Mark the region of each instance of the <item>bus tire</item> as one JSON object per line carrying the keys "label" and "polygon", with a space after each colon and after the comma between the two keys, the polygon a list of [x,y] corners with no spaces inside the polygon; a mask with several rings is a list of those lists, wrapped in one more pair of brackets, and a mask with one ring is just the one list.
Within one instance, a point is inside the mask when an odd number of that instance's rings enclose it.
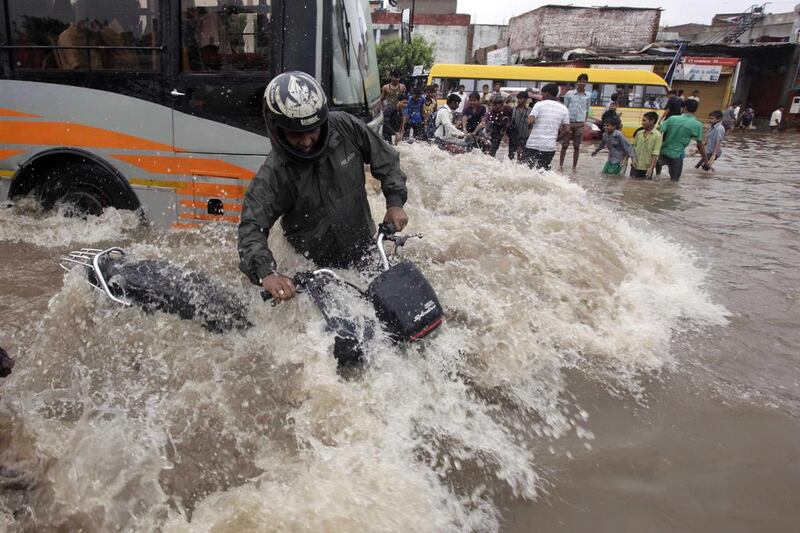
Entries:
{"label": "bus tire", "polygon": [[65,209],[65,214],[72,216],[100,215],[107,207],[114,207],[118,209],[137,210],[140,206],[138,199],[126,181],[105,165],[84,157],[61,157],[43,161],[36,161],[19,183],[20,187],[16,192],[21,193],[32,192],[45,211],[56,209]]}
{"label": "bus tire", "polygon": [[109,187],[107,175],[102,169],[90,163],[71,163],[61,168],[36,191],[44,210],[61,209],[69,216],[101,215],[105,208],[114,206],[113,198],[117,195],[113,187]]}

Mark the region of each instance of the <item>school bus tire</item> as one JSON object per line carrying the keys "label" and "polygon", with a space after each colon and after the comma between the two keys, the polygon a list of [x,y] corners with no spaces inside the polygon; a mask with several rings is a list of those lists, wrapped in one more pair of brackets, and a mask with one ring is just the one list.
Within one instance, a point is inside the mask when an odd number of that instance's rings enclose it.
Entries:
{"label": "school bus tire", "polygon": [[48,158],[41,158],[23,168],[12,185],[10,196],[22,196],[32,193],[38,200],[45,211],[55,209],[66,209],[66,214],[75,216],[100,215],[107,206],[119,209],[137,210],[140,206],[138,199],[126,181],[104,162],[95,160],[81,154],[53,154]]}

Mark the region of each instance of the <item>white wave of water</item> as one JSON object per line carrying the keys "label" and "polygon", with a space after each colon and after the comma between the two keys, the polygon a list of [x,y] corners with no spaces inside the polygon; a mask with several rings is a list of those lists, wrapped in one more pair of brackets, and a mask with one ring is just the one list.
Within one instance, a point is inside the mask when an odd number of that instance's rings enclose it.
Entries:
{"label": "white wave of water", "polygon": [[[380,336],[369,344],[369,364],[361,377],[347,381],[338,375],[331,353],[332,340],[307,297],[273,308],[263,305],[236,269],[235,232],[229,228],[158,234],[128,247],[138,257],[161,258],[202,270],[250,301],[252,330],[217,336],[176,317],[113,307],[73,272],[32,331],[4,396],[4,407],[20,420],[15,430],[21,443],[4,451],[4,462],[37,471],[37,504],[27,522],[41,527],[69,525],[97,531],[114,529],[182,531],[487,531],[499,529],[498,495],[535,498],[542,487],[536,454],[568,431],[591,440],[585,411],[571,403],[563,374],[574,369],[612,390],[638,398],[643,394],[642,380],[675,365],[670,340],[687,329],[725,323],[725,310],[711,302],[691,251],[655,232],[642,229],[591,199],[584,190],[563,177],[473,155],[454,157],[432,147],[401,147],[402,162],[409,178],[409,231],[423,231],[425,239],[409,243],[403,254],[417,263],[436,289],[448,317],[444,327],[421,345],[397,348]],[[48,246],[62,237],[37,238],[37,224],[25,219],[2,237]],[[309,266],[277,235],[270,240],[285,272]],[[383,216],[383,200],[374,189],[370,199],[376,220]],[[97,221],[117,237],[122,226]]]}
{"label": "white wave of water", "polygon": [[108,240],[121,238],[140,224],[140,217],[132,211],[119,211],[113,208],[106,209],[101,216],[89,216],[84,219],[65,215],[67,209],[62,209],[54,214],[42,212],[36,200],[26,198],[17,201],[9,206],[0,207],[0,241],[17,242],[25,242],[48,248],[68,247],[76,243],[89,245]]}

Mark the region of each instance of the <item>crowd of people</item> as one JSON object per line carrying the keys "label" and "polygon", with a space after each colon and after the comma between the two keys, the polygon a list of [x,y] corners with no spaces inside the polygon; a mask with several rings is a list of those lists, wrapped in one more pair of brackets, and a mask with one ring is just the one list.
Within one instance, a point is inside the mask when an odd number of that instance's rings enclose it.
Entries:
{"label": "crowd of people", "polygon": [[[496,81],[491,91],[488,84],[484,84],[481,92],[466,93],[464,84],[448,95],[444,105],[438,105],[439,88],[436,84],[410,90],[401,81],[402,72],[396,70],[391,73],[391,80],[381,88],[381,98],[384,108],[383,139],[393,145],[405,140],[429,141],[456,154],[477,148],[495,158],[503,140],[507,138],[508,158],[538,169],[550,169],[556,153],[560,153],[559,170],[563,169],[569,149],[572,145],[572,169],[577,167],[591,108],[599,100],[596,91],[587,91],[588,73],[579,74],[572,89],[563,94],[560,86],[550,83],[535,92],[530,89],[511,94]],[[708,115],[709,129],[704,138],[703,125],[696,116],[701,94],[696,90],[688,97],[680,90],[670,90],[665,101],[657,101],[655,96],[648,96],[642,105],[647,111],[641,116],[641,126],[634,132],[632,142],[623,134],[620,108],[630,96],[623,92],[612,94],[600,118],[602,137],[591,155],[607,150],[607,160],[602,169],[603,174],[622,175],[630,165],[630,177],[649,180],[666,168],[671,180],[680,180],[686,149],[694,140],[700,160],[695,167],[709,171],[722,153],[722,144],[727,132],[735,128],[751,128],[755,114],[752,105],[743,106],[737,101],[723,110],[715,110]],[[779,108],[771,116],[770,129],[778,129],[781,124],[783,108]]]}

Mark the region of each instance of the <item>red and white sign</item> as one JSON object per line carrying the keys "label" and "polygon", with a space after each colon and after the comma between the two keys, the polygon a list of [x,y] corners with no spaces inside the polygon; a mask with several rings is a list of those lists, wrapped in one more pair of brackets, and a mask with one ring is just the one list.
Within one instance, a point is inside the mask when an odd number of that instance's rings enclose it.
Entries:
{"label": "red and white sign", "polygon": [[728,67],[736,67],[739,62],[739,58],[719,57],[684,56],[683,62],[687,64],[710,65]]}

